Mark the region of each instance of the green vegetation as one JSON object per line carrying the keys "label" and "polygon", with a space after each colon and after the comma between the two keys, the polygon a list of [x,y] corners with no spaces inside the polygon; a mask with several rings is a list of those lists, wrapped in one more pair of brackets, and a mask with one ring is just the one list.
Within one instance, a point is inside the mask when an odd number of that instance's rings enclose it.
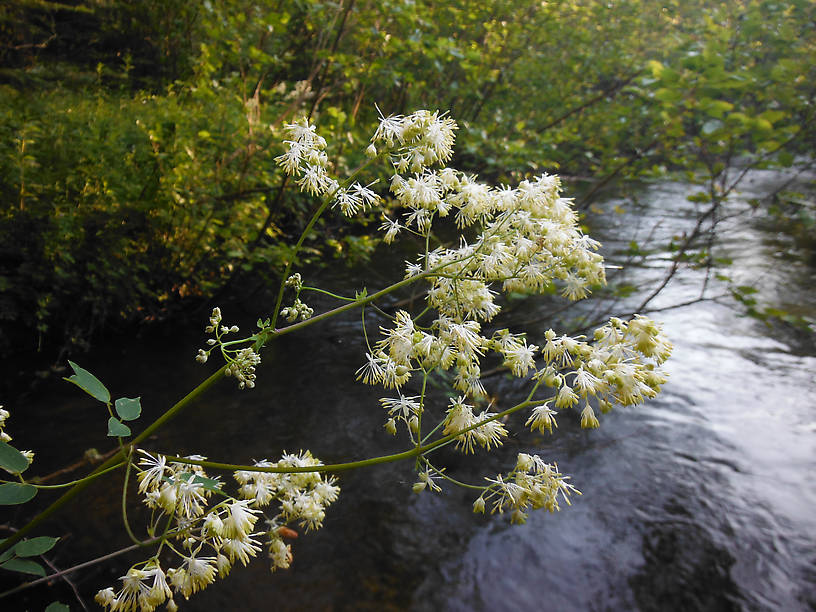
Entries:
{"label": "green vegetation", "polygon": [[[10,0],[0,10],[0,354],[81,345],[104,323],[165,319],[251,274],[255,283],[279,276],[291,257],[282,239],[300,233],[309,206],[275,166],[281,123],[305,115],[318,119],[340,174],[356,166],[378,107],[386,114],[425,108],[449,110],[460,122],[457,167],[502,182],[549,170],[589,180],[582,207],[612,181],[677,173],[700,186],[701,230],[676,249],[678,262],[687,260],[702,232],[712,231],[718,204],[735,188],[745,168],[805,166],[813,161],[816,66],[815,5],[809,0],[678,1],[500,0],[489,2],[376,1],[310,2],[66,0]],[[350,260],[368,257],[377,243],[370,235],[375,212],[355,224],[321,219],[321,238],[297,254],[300,263],[332,252]],[[773,212],[802,216],[803,227],[812,221],[812,206],[790,207],[788,199]]]}

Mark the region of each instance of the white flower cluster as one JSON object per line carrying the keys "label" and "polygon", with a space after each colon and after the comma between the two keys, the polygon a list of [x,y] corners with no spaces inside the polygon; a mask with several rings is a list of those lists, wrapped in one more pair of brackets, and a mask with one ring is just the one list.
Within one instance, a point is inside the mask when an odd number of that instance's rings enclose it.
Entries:
{"label": "white flower cluster", "polygon": [[[375,344],[374,354],[367,353],[367,361],[357,372],[358,379],[368,384],[381,384],[387,388],[400,388],[410,380],[413,372],[454,369],[453,387],[469,395],[486,396],[481,380],[481,359],[488,349],[498,353],[513,376],[524,377],[532,371],[536,379],[557,390],[555,397],[534,407],[527,424],[533,429],[552,431],[557,413],[552,407],[559,409],[572,407],[583,401],[581,423],[584,428],[600,426],[588,398],[595,397],[602,412],[607,412],[613,404],[630,405],[655,397],[667,378],[658,366],[668,358],[672,347],[657,324],[640,315],[628,323],[615,318],[594,332],[594,344],[569,336],[557,337],[552,330],[547,330],[543,349],[528,343],[525,338],[503,329],[496,331],[490,339],[481,336],[479,323],[471,320],[456,324],[442,314],[428,331],[420,330],[405,311],[397,311],[393,328],[383,329],[384,338]],[[422,398],[400,395],[399,399],[385,398],[379,400],[388,411],[387,431],[395,434],[397,421],[404,422],[412,432],[414,423],[423,411]],[[476,416],[463,396],[452,401],[443,422],[445,435],[463,430],[492,417],[487,411]],[[466,451],[472,451],[474,442],[488,449],[499,444],[506,432],[498,423],[492,421],[457,438]],[[538,354],[545,362],[539,369],[534,361]]]}
{"label": "white flower cluster", "polygon": [[328,158],[325,152],[327,143],[323,137],[317,134],[315,126],[309,123],[308,119],[303,118],[296,122],[284,125],[284,129],[288,139],[283,142],[289,147],[286,152],[274,159],[287,174],[300,177],[297,182],[301,189],[313,195],[321,195],[334,192],[339,186],[336,180],[330,177],[327,173]]}
{"label": "white flower cluster", "polygon": [[238,381],[239,389],[250,388],[254,388],[256,376],[255,373],[255,366],[261,362],[260,354],[252,348],[247,347],[239,350],[232,359],[229,360],[229,365],[225,371],[225,376],[234,376]]}
{"label": "white flower cluster", "polygon": [[[615,318],[597,330],[589,343],[581,337],[557,336],[551,329],[537,345],[506,329],[483,335],[483,326],[499,313],[498,291],[538,295],[555,287],[570,301],[585,298],[593,287],[606,283],[603,258],[597,251],[600,244],[582,232],[571,200],[561,197],[560,179],[547,173],[513,187],[493,187],[451,168],[431,169],[432,164],[450,160],[456,123],[424,110],[411,115],[382,118],[368,150],[369,157],[386,150],[396,171],[390,180],[390,191],[405,213],[398,220],[386,217],[380,228],[388,245],[404,230],[420,236],[429,246],[438,233],[431,230],[435,221],[450,216],[456,226],[470,237],[460,236],[457,246],[429,247],[416,261],[407,263],[405,279],[420,275],[429,283],[425,311],[415,319],[407,312],[399,310],[390,326],[381,328],[382,336],[366,354],[366,362],[356,373],[364,383],[401,390],[417,372],[423,375],[423,395],[380,399],[387,412],[386,430],[393,434],[402,423],[414,444],[423,439],[420,429],[425,409],[424,380],[435,371],[452,371],[451,385],[463,395],[451,399],[440,423],[443,435],[453,437],[462,451],[499,446],[508,433],[497,413],[475,409],[477,399],[488,396],[482,382],[482,359],[492,352],[515,377],[523,378],[532,373],[536,390],[543,384],[556,391],[548,400],[530,399],[534,407],[526,424],[535,430],[553,432],[557,410],[580,405],[582,427],[599,426],[590,397],[604,413],[615,403],[630,405],[655,396],[666,378],[659,367],[671,353],[671,346],[656,323],[640,315],[628,323]],[[513,520],[523,520],[527,507],[557,509],[556,492],[566,497],[574,490],[554,466],[524,454],[509,479],[494,479],[477,505],[493,499],[495,511],[513,507]],[[420,474],[414,490],[438,490],[432,479],[448,477],[425,461],[428,467]]]}
{"label": "white flower cluster", "polygon": [[584,403],[581,415],[581,426],[587,428],[599,428],[599,423],[588,397],[596,397],[601,412],[608,412],[614,404],[629,405],[642,403],[646,398],[655,398],[667,376],[657,367],[671,355],[672,345],[663,334],[660,326],[647,317],[637,316],[628,323],[614,317],[605,325],[594,331],[594,344],[568,336],[559,337],[550,329],[545,334],[546,342],[541,352],[548,364],[534,375],[558,392],[553,398],[534,408],[526,424],[533,429],[552,431],[555,413],[551,406],[561,409]]}
{"label": "white flower cluster", "polygon": [[363,186],[356,182],[342,187],[339,182],[328,174],[328,158],[325,152],[326,140],[316,133],[316,128],[304,118],[294,123],[284,125],[288,139],[283,142],[288,147],[285,153],[274,159],[287,174],[298,176],[297,183],[301,190],[312,195],[333,197],[333,207],[339,207],[343,215],[350,216],[373,205],[379,200],[379,196],[367,186]]}
{"label": "white flower cluster", "polygon": [[305,320],[311,318],[313,315],[313,309],[305,304],[298,298],[296,298],[292,306],[281,308],[280,315],[290,322],[294,322],[298,320]]}
{"label": "white flower cluster", "polygon": [[295,292],[295,299],[292,306],[282,308],[279,314],[288,321],[293,323],[298,320],[307,320],[313,316],[313,309],[301,301],[299,297],[300,293],[303,288],[303,282],[300,273],[295,273],[287,278],[284,284],[285,287],[292,288]]}
{"label": "white flower cluster", "polygon": [[199,349],[198,353],[195,358],[199,363],[206,363],[212,350],[218,346],[228,365],[225,371],[225,376],[234,376],[238,382],[239,389],[254,388],[256,379],[255,368],[261,361],[260,356],[254,349],[249,347],[239,348],[231,348],[237,345],[255,341],[253,338],[226,342],[223,338],[230,333],[235,333],[239,331],[239,327],[235,325],[230,326],[222,325],[222,315],[219,307],[214,307],[209,322],[204,331],[215,335],[207,340],[208,349]]}
{"label": "white flower cluster", "polygon": [[503,439],[509,434],[501,422],[495,419],[496,415],[487,411],[483,411],[477,415],[473,412],[474,407],[466,402],[464,396],[450,399],[450,406],[443,421],[443,435],[465,432],[456,436],[457,442],[457,447],[461,447],[467,452],[473,452],[474,443],[489,450],[494,446],[500,446]]}
{"label": "white flower cluster", "polygon": [[196,361],[202,364],[208,362],[209,354],[214,346],[222,343],[222,337],[229,333],[239,332],[239,327],[235,325],[229,327],[221,325],[222,319],[222,315],[219,307],[215,307],[212,312],[209,320],[209,324],[205,328],[205,333],[211,333],[215,336],[207,340],[207,344],[210,348],[206,350],[200,348],[196,356]]}
{"label": "white flower cluster", "polygon": [[414,370],[423,369],[427,371],[437,368],[445,370],[455,367],[457,374],[453,385],[460,391],[484,395],[480,380],[479,360],[491,343],[479,334],[480,324],[476,321],[456,322],[442,314],[427,331],[418,328],[408,313],[401,310],[396,313],[394,328],[380,328],[385,337],[376,343],[374,353],[367,354],[367,362],[357,372],[358,379],[368,384],[381,384],[387,388],[398,388],[408,382]]}
{"label": "white flower cluster", "polygon": [[4,431],[5,425],[6,420],[10,417],[10,413],[1,406],[0,407],[0,440],[7,443],[11,441],[12,437]]}
{"label": "white flower cluster", "polygon": [[515,523],[525,523],[528,510],[544,508],[551,512],[560,510],[558,495],[569,505],[570,501],[569,496],[574,493],[581,494],[575,487],[568,483],[569,477],[559,473],[557,465],[544,462],[539,456],[519,452],[515,468],[508,474],[504,476],[500,474],[494,479],[486,478],[489,484],[473,504],[474,512],[484,512],[486,504],[491,504],[491,513],[498,511],[502,513],[507,509],[511,510],[511,521]]}
{"label": "white flower cluster", "polygon": [[[545,174],[532,181],[524,181],[515,189],[507,187],[495,189],[459,172],[446,168],[406,179],[396,174],[391,181],[391,191],[407,210],[405,224],[426,236],[435,217],[444,217],[455,211],[457,225],[461,228],[477,226],[477,239],[468,245],[462,237],[459,248],[438,249],[423,255],[419,270],[441,270],[440,274],[433,275],[429,303],[443,313],[456,317],[470,316],[489,320],[500,311],[494,300],[496,293],[488,288],[491,283],[500,283],[503,290],[537,294],[556,281],[562,285],[562,294],[569,299],[579,299],[588,296],[590,286],[606,282],[602,256],[596,253],[599,243],[581,232],[570,200],[560,197],[559,178]],[[409,268],[409,276],[415,273],[414,268]]]}
{"label": "white flower cluster", "polygon": [[[299,520],[310,529],[321,525],[325,507],[338,498],[339,489],[333,478],[323,479],[316,471],[293,474],[271,474],[239,471],[235,476],[241,486],[239,500],[228,496],[209,507],[214,490],[222,494],[219,481],[208,478],[201,467],[167,459],[164,455],[153,456],[141,450],[143,456],[139,463],[139,492],[144,495],[145,504],[153,510],[151,534],[163,523],[170,522],[173,543],[166,546],[180,557],[179,565],[164,571],[159,562],[159,552],[149,559],[132,567],[122,579],[122,588],[117,592],[111,587],[99,590],[95,601],[115,612],[151,612],[164,603],[168,610],[177,610],[173,595],[180,594],[186,599],[215,581],[219,577],[226,577],[236,563],[246,564],[262,550],[261,541],[264,537],[273,569],[288,568],[292,560],[291,547],[282,538],[298,535],[285,524]],[[322,464],[307,452],[296,455],[286,454],[278,463],[256,462],[257,467],[312,467]],[[274,501],[279,502],[279,512],[263,526],[259,527],[264,508]],[[204,459],[193,455],[191,459]]]}
{"label": "white flower cluster", "polygon": [[408,171],[419,172],[430,165],[448,162],[452,155],[457,125],[452,119],[440,116],[438,112],[419,110],[407,116],[397,115],[382,117],[379,125],[372,139],[369,154],[376,155],[378,146],[385,149],[391,153],[391,162],[398,173],[403,173]]}
{"label": "white flower cluster", "polygon": [[[242,497],[249,500],[257,507],[265,507],[274,498],[280,502],[281,513],[270,521],[279,526],[296,521],[300,521],[300,525],[308,530],[320,528],[325,515],[325,507],[337,499],[339,488],[334,477],[323,478],[318,472],[310,471],[286,473],[272,473],[240,471],[235,474],[236,480],[242,485],[239,492]],[[259,461],[254,464],[258,467],[303,468],[323,465],[307,451],[298,455],[286,454],[277,462]]]}
{"label": "white flower cluster", "polygon": [[[640,315],[627,323],[616,318],[594,332],[591,341],[547,331],[534,345],[525,334],[502,329],[486,333],[483,328],[500,313],[499,293],[541,294],[556,289],[568,300],[579,300],[607,281],[598,242],[583,233],[571,200],[561,197],[560,179],[547,173],[511,186],[494,187],[478,181],[476,177],[445,167],[435,168],[451,159],[457,123],[441,114],[421,110],[409,115],[382,117],[366,153],[369,158],[387,157],[395,171],[388,185],[395,202],[405,210],[401,217],[385,218],[380,228],[388,245],[403,231],[422,237],[426,247],[419,258],[407,263],[405,278],[427,281],[426,308],[416,317],[400,309],[372,347],[366,334],[366,362],[357,372],[358,381],[396,391],[396,396],[379,400],[387,414],[384,428],[393,435],[404,426],[412,443],[420,447],[437,431],[444,438],[430,448],[452,441],[465,453],[498,447],[508,436],[505,417],[512,411],[533,407],[525,426],[552,433],[559,409],[579,407],[582,428],[600,426],[591,401],[604,413],[615,403],[631,405],[655,396],[666,379],[660,368],[672,348],[657,324]],[[330,202],[348,216],[375,204],[379,197],[370,189],[350,180],[342,184],[329,175],[325,141],[307,120],[286,125],[288,151],[275,159],[305,192],[325,198],[320,214]],[[558,495],[569,504],[569,495],[577,492],[554,465],[522,452],[512,472],[489,480],[473,507],[480,512],[491,502],[493,511],[512,510],[512,521],[522,523],[529,508],[559,509]],[[297,519],[308,529],[322,525],[324,507],[336,497],[333,481],[324,481],[309,473],[283,475],[249,472],[237,474],[242,497],[258,506],[274,498],[281,503],[281,514],[269,522],[272,527]],[[498,358],[514,377],[531,379],[533,388],[525,402],[501,413],[490,404],[482,410],[487,393],[482,380],[484,358]],[[223,342],[216,331],[216,340],[241,386],[254,386],[254,367],[260,359],[253,348],[229,349],[241,341]],[[459,393],[435,415],[438,424],[426,427],[426,382],[439,374]],[[439,490],[438,479],[455,481],[421,455],[414,491]],[[279,311],[290,323],[314,314],[299,298],[304,283],[297,273],[284,282],[295,291],[294,304]],[[433,224],[444,218],[463,233],[456,242],[438,244]],[[270,552],[277,566],[287,567],[291,554],[283,539],[270,541]],[[257,465],[301,467],[311,456],[286,457],[276,464],[261,461]],[[415,375],[422,378],[421,392],[414,396],[401,392]],[[210,331],[227,330],[214,310]],[[552,388],[540,398],[542,387]]]}
{"label": "white flower cluster", "polygon": [[298,293],[301,291],[303,286],[302,277],[300,273],[295,273],[290,275],[285,282],[285,286],[294,289]]}

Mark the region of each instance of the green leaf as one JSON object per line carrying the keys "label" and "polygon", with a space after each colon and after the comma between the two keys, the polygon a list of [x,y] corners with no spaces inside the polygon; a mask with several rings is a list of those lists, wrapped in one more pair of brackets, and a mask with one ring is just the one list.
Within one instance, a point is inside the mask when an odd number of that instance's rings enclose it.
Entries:
{"label": "green leaf", "polygon": [[14,558],[0,564],[0,568],[23,573],[31,574],[43,577],[45,576],[45,572],[44,568],[34,561],[22,559],[18,559]]}
{"label": "green leaf", "polygon": [[654,60],[650,60],[647,64],[652,73],[655,78],[660,78],[665,68],[661,62]]}
{"label": "green leaf", "polygon": [[9,445],[5,441],[0,441],[0,467],[8,471],[13,474],[19,474],[26,470],[29,466],[29,461],[20,451]]}
{"label": "green leaf", "polygon": [[110,437],[126,437],[131,435],[131,431],[129,427],[120,422],[119,420],[114,417],[110,417],[108,421],[108,431],[107,435]]}
{"label": "green leaf", "polygon": [[704,111],[710,116],[717,118],[721,118],[725,112],[731,111],[734,107],[734,105],[723,100],[714,100],[706,99],[701,105]]}
{"label": "green leaf", "polygon": [[778,160],[781,165],[785,167],[789,167],[793,164],[794,159],[793,155],[789,152],[783,151],[778,156]]}
{"label": "green leaf", "polygon": [[67,605],[60,602],[55,601],[50,604],[46,607],[44,612],[70,612],[70,607]]}
{"label": "green leaf", "polygon": [[106,387],[91,373],[69,360],[68,362],[76,374],[64,379],[75,384],[100,402],[107,403],[110,401],[110,394]]}
{"label": "green leaf", "polygon": [[217,480],[204,477],[197,475],[193,479],[193,483],[200,483],[206,489],[216,492],[221,492],[221,483]]}
{"label": "green leaf", "polygon": [[14,548],[15,554],[19,557],[29,557],[43,554],[53,548],[59,539],[55,537],[41,536],[18,542]]}
{"label": "green leaf", "polygon": [[[14,547],[8,549],[0,554],[0,564],[4,562],[10,558],[14,555]],[[7,539],[3,538],[4,539],[0,539],[0,545]]]}
{"label": "green leaf", "polygon": [[129,398],[120,398],[115,401],[115,408],[116,412],[122,420],[130,421],[139,418],[141,412],[140,397],[131,399]]}
{"label": "green leaf", "polygon": [[663,102],[674,104],[678,103],[682,98],[682,94],[678,90],[669,88],[659,88],[655,93],[655,98]]}
{"label": "green leaf", "polygon": [[711,196],[705,192],[698,192],[687,196],[686,199],[691,202],[702,203],[708,202],[711,200]]}
{"label": "green leaf", "polygon": [[27,502],[34,498],[37,493],[37,488],[31,485],[18,483],[5,483],[0,486],[0,505],[11,505],[22,504]]}
{"label": "green leaf", "polygon": [[222,483],[217,479],[213,479],[194,474],[191,472],[182,472],[174,478],[168,478],[167,481],[173,483],[180,481],[187,483],[200,484],[206,489],[216,492],[221,492]]}

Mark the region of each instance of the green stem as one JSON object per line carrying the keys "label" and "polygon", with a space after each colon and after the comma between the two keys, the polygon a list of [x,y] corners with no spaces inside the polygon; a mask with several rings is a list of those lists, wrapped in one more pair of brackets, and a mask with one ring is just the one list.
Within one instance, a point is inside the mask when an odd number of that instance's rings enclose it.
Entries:
{"label": "green stem", "polygon": [[[332,317],[344,312],[372,302],[394,291],[426,277],[433,276],[436,270],[424,272],[408,278],[383,289],[371,295],[359,298],[354,301],[325,312],[304,321],[282,328],[273,330],[274,336],[284,335],[301,329],[318,322]],[[451,264],[443,264],[439,269],[446,266]]]}
{"label": "green stem", "polygon": [[325,290],[314,287],[307,286],[303,286],[301,290],[307,290],[325,294],[331,297],[345,301],[353,301],[357,298],[344,297]]}
{"label": "green stem", "polygon": [[373,351],[369,342],[367,334],[365,318],[365,303],[361,307],[361,325],[363,333],[366,346],[369,354],[373,355]]}
{"label": "green stem", "polygon": [[175,462],[201,466],[206,468],[236,472],[241,471],[268,473],[303,473],[307,472],[326,473],[340,472],[418,457],[453,442],[459,436],[493,421],[504,417],[524,408],[543,404],[546,400],[526,400],[518,404],[459,431],[449,434],[430,443],[417,446],[403,452],[356,461],[324,465],[297,467],[262,467],[250,465],[232,464],[202,460],[196,460],[158,453]]}
{"label": "green stem", "polygon": [[438,469],[434,466],[426,459],[424,459],[424,462],[428,468],[432,469],[435,473],[443,478],[456,485],[461,487],[466,488],[484,491],[488,488],[487,486],[475,485],[468,484],[455,479],[451,477],[444,473],[444,471]]}
{"label": "green stem", "polygon": [[[428,377],[428,373],[423,367],[423,378],[420,397],[420,406],[416,436],[416,442],[415,446],[419,447],[422,443],[421,429],[422,423],[422,417],[424,412],[425,396]],[[409,432],[413,441],[413,434],[411,433],[409,427]]]}
{"label": "green stem", "polygon": [[280,310],[287,280],[291,271],[296,256],[307,236],[312,228],[328,207],[331,200],[327,196],[314,214],[301,234],[291,254],[287,263],[283,274],[272,317],[271,328],[275,327]]}
{"label": "green stem", "polygon": [[127,514],[127,502],[129,479],[132,466],[132,454],[133,448],[131,445],[127,458],[127,463],[123,485],[121,505],[123,522],[126,532],[133,542],[137,544],[141,542],[135,535],[130,526]]}
{"label": "green stem", "polygon": [[435,433],[439,428],[443,426],[444,422],[444,420],[442,420],[422,439],[422,443],[423,443]]}
{"label": "green stem", "polygon": [[219,343],[220,348],[221,346],[223,352],[224,347],[226,347],[238,344],[244,344],[257,341],[258,335],[254,333],[253,335],[245,338],[224,342]]}
{"label": "green stem", "polygon": [[[29,533],[67,504],[86,488],[94,478],[121,462],[125,457],[125,449],[119,451],[85,478],[81,480],[23,527],[0,544],[0,552],[9,549]],[[209,377],[168,410],[128,444],[124,448],[135,446],[150,436],[206,391],[225,374],[226,364]]]}
{"label": "green stem", "polygon": [[54,485],[40,485],[29,483],[27,483],[39,489],[56,489],[69,487],[83,482],[87,480],[90,481],[119,468],[123,466],[126,462],[121,462],[100,472],[95,472],[86,477],[65,483]]}
{"label": "green stem", "polygon": [[[296,256],[306,238],[318,220],[328,207],[337,190],[337,189],[326,195],[320,206],[311,218],[301,234],[290,256],[283,273],[274,309],[271,316],[272,321],[271,326],[274,330],[279,314],[283,297],[286,287],[286,283]],[[352,183],[361,172],[379,158],[379,156],[368,160],[356,168],[338,189],[346,187]]]}

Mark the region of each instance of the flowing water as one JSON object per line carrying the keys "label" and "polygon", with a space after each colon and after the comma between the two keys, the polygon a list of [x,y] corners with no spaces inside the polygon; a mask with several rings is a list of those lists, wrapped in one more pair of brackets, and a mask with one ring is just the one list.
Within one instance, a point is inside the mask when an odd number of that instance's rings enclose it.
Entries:
{"label": "flowing water", "polygon": [[[658,399],[602,416],[600,430],[581,431],[577,414],[562,413],[555,436],[525,434],[518,417],[509,424],[515,433],[502,451],[465,458],[450,449],[441,452],[436,461],[457,479],[473,481],[511,468],[516,452],[538,449],[544,459],[556,462],[584,494],[559,513],[533,512],[525,525],[509,526],[507,517],[472,514],[472,494],[448,487],[442,495],[410,492],[414,477],[409,464],[389,464],[342,475],[340,500],[328,510],[324,528],[295,540],[293,568],[270,575],[265,560],[258,560],[181,605],[188,610],[765,610],[816,610],[816,352],[814,332],[745,317],[730,298],[724,297],[654,314],[676,347],[667,367],[671,379]],[[284,336],[264,354],[255,391],[235,392],[233,380],[225,381],[147,444],[156,450],[204,454],[216,460],[276,459],[282,451],[307,448],[327,463],[401,451],[404,446],[384,433],[376,389],[350,384],[364,354],[358,315],[313,326],[299,337]],[[760,300],[816,320],[816,272],[793,256],[785,237],[751,219],[743,202],[776,177],[757,173],[728,210],[741,215],[724,220],[716,254],[735,260],[728,273],[759,288]],[[146,421],[197,383],[206,370],[191,359],[204,337],[197,329],[116,342],[117,347],[97,350],[82,362],[119,395],[142,395]],[[693,227],[695,208],[685,199],[690,187],[665,182],[641,189],[636,204],[611,200],[602,205],[593,230],[610,262],[629,262],[618,282],[653,288],[667,269],[669,254],[658,251],[632,258],[630,241],[653,237],[658,244]],[[44,471],[74,459],[78,449],[104,445],[104,414],[73,389],[46,384],[13,410],[9,428],[21,445],[39,450],[38,465]],[[55,562],[61,567],[126,544],[115,504],[103,501],[113,485],[100,484],[47,532],[71,534]],[[696,299],[706,272],[686,270],[649,306],[659,308]],[[114,582],[128,567],[124,562],[93,568],[75,579],[79,590],[89,593]],[[536,302],[527,301],[508,314],[505,324],[526,320],[533,339],[549,327]],[[522,391],[516,382],[496,375],[487,384],[501,407],[509,407]],[[368,289],[385,284],[401,275],[402,258],[379,259]],[[322,287],[353,293],[355,285],[344,270],[321,274]],[[264,299],[242,305],[248,324],[268,306]],[[643,299],[638,292],[614,306],[623,313]],[[725,286],[715,278],[709,282],[709,295],[723,295]],[[43,596],[31,594],[17,600],[21,608]],[[372,334],[380,320],[371,312],[367,327]],[[35,442],[42,435],[54,437],[51,446]],[[68,590],[56,592],[68,603]],[[235,318],[225,307],[225,321]]]}

